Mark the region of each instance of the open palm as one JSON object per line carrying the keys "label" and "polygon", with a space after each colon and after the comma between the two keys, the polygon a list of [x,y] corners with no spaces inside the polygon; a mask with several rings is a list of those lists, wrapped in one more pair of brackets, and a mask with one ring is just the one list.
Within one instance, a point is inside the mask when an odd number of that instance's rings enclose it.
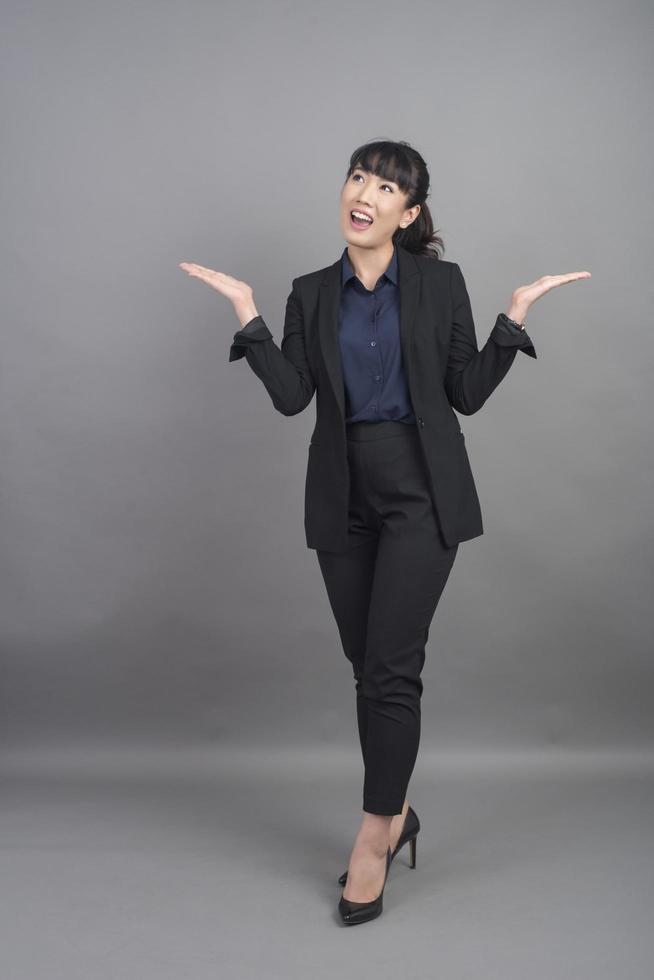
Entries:
{"label": "open palm", "polygon": [[555,275],[545,275],[531,283],[517,288],[512,295],[512,302],[516,308],[526,312],[533,303],[554,288],[579,279],[591,278],[591,273],[586,271]]}
{"label": "open palm", "polygon": [[237,307],[252,301],[253,295],[252,289],[248,284],[222,272],[213,270],[194,263],[181,262],[178,266],[192,276],[202,280],[227,298]]}

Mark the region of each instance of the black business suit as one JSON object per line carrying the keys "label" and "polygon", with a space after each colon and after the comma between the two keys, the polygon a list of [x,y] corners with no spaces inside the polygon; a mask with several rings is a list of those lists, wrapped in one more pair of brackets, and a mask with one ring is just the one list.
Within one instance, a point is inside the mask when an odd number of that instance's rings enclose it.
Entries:
{"label": "black business suit", "polygon": [[[451,545],[483,534],[480,507],[460,425],[453,409],[466,416],[478,411],[509,370],[519,349],[536,358],[533,344],[526,331],[508,327],[499,315],[484,347],[478,351],[471,307],[462,271],[456,263],[414,255],[397,244],[401,300],[400,327],[403,362],[427,467],[431,493],[446,543]],[[288,417],[304,410],[316,392],[316,423],[311,439],[305,486],[305,534],[308,548],[338,550],[346,546],[349,479],[346,450],[344,382],[337,335],[341,287],[341,258],[327,267],[294,279],[286,307],[284,333],[280,351],[261,315],[235,334],[228,360],[245,357],[253,371],[263,382],[277,410]]]}
{"label": "black business suit", "polygon": [[478,352],[469,298],[457,264],[416,256],[396,244],[390,265],[370,292],[354,275],[346,250],[334,265],[294,280],[288,301],[281,351],[260,316],[235,334],[229,360],[245,356],[281,413],[292,416],[306,407],[317,389],[317,420],[310,448],[305,497],[305,527],[308,547],[315,548],[345,653],[355,669],[359,734],[365,767],[363,802],[366,812],[399,814],[419,747],[421,676],[429,627],[461,541],[482,534],[481,515],[463,437],[451,406],[466,415],[478,410],[506,373],[518,349],[536,357],[529,335],[499,316],[484,350]]}

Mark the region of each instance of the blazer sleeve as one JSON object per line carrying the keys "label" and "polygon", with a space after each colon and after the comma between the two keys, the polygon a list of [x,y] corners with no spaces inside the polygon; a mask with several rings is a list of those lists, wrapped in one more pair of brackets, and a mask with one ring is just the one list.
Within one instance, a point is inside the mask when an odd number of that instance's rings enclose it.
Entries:
{"label": "blazer sleeve", "polygon": [[471,415],[479,410],[507,373],[518,351],[522,350],[533,358],[537,356],[531,339],[524,329],[513,327],[502,319],[500,314],[483,348],[478,349],[471,305],[464,278],[458,264],[452,263],[450,284],[452,307],[452,328],[444,383],[449,402],[455,410],[464,415]]}
{"label": "blazer sleeve", "polygon": [[291,292],[287,300],[281,349],[276,343],[264,320],[259,314],[234,334],[229,356],[229,362],[245,357],[253,372],[260,378],[269,394],[275,408],[282,414],[288,416],[296,415],[305,409],[312,399],[316,386],[306,355],[303,314],[294,278]]}

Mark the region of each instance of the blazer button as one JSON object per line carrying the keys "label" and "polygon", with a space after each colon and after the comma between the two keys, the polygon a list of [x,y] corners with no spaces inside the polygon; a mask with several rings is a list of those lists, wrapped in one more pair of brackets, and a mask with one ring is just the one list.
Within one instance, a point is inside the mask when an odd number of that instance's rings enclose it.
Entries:
{"label": "blazer button", "polygon": [[418,424],[422,427],[424,427],[424,421],[422,417],[418,417]]}

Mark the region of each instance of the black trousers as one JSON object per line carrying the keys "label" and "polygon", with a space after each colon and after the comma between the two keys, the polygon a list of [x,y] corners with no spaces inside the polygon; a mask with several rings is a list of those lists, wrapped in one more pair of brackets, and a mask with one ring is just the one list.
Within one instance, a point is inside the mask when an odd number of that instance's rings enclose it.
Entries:
{"label": "black trousers", "polygon": [[431,621],[459,548],[444,545],[429,491],[416,425],[393,421],[350,423],[347,427],[347,450],[350,473],[350,491],[347,550],[340,552],[317,550],[317,556],[345,655],[353,665],[359,737],[364,764],[363,808],[366,812],[388,815],[400,814],[417,756],[420,737],[422,684],[421,676]]}

